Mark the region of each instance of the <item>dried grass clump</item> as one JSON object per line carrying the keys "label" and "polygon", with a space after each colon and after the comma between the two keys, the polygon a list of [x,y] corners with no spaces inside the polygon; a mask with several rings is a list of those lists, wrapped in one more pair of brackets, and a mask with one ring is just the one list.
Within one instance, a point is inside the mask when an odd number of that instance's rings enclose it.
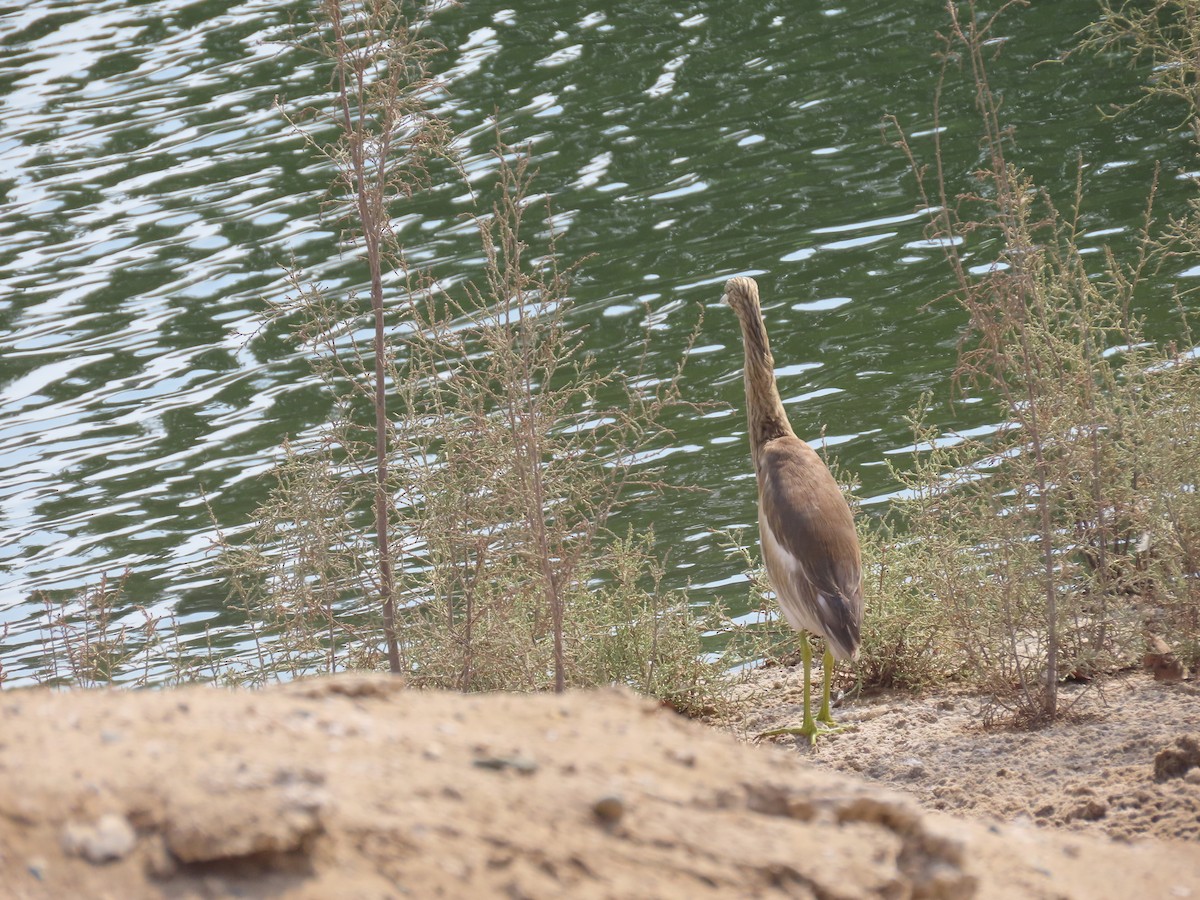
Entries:
{"label": "dried grass clump", "polygon": [[[211,653],[202,656],[185,652],[180,626],[174,615],[156,615],[148,609],[129,600],[128,585],[131,573],[127,570],[117,579],[102,573],[96,582],[71,595],[57,598],[41,593],[43,614],[37,623],[35,646],[40,646],[40,653],[29,656],[27,676],[37,683],[53,686],[98,687],[111,686],[140,687],[183,683],[205,677],[219,677]],[[8,673],[0,665],[0,686]],[[8,635],[6,627],[0,637]]]}

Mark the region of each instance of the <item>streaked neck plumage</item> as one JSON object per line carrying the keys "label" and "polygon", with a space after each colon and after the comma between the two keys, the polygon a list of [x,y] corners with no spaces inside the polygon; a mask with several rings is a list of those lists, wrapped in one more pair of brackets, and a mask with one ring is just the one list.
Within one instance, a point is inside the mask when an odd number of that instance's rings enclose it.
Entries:
{"label": "streaked neck plumage", "polygon": [[767,442],[784,435],[794,435],[779,395],[774,372],[774,363],[760,309],[756,303],[738,317],[742,328],[745,353],[745,385],[747,401],[748,427],[752,459],[757,467],[761,447]]}

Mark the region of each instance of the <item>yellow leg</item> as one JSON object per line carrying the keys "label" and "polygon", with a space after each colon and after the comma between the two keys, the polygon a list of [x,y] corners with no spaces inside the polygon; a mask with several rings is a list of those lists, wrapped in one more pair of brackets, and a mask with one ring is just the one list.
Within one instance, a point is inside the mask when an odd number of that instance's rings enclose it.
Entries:
{"label": "yellow leg", "polygon": [[[803,669],[803,717],[801,726],[790,726],[761,732],[761,736],[795,735],[807,737],[811,745],[815,745],[818,732],[818,727],[812,715],[811,702],[811,648],[808,635],[801,632],[800,640]],[[829,691],[826,686],[826,696]]]}
{"label": "yellow leg", "polygon": [[842,731],[849,731],[856,730],[857,725],[836,725],[831,714],[830,701],[831,678],[835,668],[835,661],[831,652],[827,648],[824,655],[824,680],[822,706],[815,720],[828,727],[821,728],[822,734],[827,734]]}
{"label": "yellow leg", "polygon": [[834,722],[831,712],[830,703],[831,678],[835,667],[835,661],[830,650],[826,649],[824,654],[823,665],[823,692],[821,709],[815,720],[832,726]]}

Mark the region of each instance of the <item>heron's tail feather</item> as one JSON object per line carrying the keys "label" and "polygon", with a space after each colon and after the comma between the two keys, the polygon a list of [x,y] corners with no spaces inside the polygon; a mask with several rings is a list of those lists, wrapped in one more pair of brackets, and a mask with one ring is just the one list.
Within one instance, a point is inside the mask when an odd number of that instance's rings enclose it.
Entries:
{"label": "heron's tail feather", "polygon": [[857,656],[861,640],[861,631],[859,619],[854,613],[854,605],[840,593],[832,595],[819,594],[818,599],[824,635],[835,658],[842,660],[852,660]]}

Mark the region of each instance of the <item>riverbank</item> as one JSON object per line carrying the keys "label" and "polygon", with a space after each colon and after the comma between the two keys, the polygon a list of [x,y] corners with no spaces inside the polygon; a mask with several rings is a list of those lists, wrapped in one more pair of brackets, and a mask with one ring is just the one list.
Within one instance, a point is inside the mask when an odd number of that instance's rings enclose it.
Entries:
{"label": "riverbank", "polygon": [[[1034,730],[984,727],[982,701],[970,693],[941,692],[924,697],[885,695],[859,699],[834,714],[847,730],[825,736],[814,750],[787,738],[773,739],[820,769],[860,776],[875,784],[904,792],[927,809],[1133,841],[1148,837],[1200,841],[1200,758],[1171,777],[1158,778],[1157,770],[1174,754],[1187,758],[1189,742],[1200,740],[1200,687],[1194,681],[1158,682],[1149,672],[1137,671],[1087,685],[1063,685],[1059,697],[1066,714],[1052,726]],[[759,732],[801,720],[802,676],[797,668],[779,667],[757,671],[740,690],[739,714],[729,725],[748,741]]]}

